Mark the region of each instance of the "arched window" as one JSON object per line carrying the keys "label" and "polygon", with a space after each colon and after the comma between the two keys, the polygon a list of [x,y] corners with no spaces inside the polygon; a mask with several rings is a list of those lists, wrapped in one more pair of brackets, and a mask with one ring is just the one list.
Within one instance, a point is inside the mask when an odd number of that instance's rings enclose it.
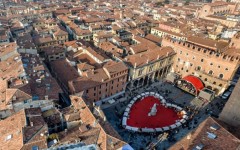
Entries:
{"label": "arched window", "polygon": [[222,84],[219,84],[220,87],[222,87]]}

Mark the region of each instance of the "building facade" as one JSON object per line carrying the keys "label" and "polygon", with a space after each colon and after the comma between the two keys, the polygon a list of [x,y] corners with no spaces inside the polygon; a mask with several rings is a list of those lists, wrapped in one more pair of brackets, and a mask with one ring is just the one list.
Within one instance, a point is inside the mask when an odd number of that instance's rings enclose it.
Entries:
{"label": "building facade", "polygon": [[163,79],[170,72],[173,62],[175,54],[174,50],[172,48],[168,47],[163,47],[165,48],[157,48],[153,50],[148,51],[133,55],[128,56],[125,60],[125,62],[128,66],[129,70],[129,80],[128,87],[129,89],[133,89],[137,88],[151,84],[154,80]]}
{"label": "building facade", "polygon": [[176,42],[170,39],[163,39],[162,44],[164,46],[169,46],[173,47],[173,48],[177,54],[173,65],[172,71],[184,77],[189,75],[193,75],[198,77],[204,82],[205,86],[206,87],[216,92],[216,94],[221,94],[229,85],[239,65],[239,58],[231,56],[224,54],[218,53],[214,51],[208,50],[197,45],[184,42]]}

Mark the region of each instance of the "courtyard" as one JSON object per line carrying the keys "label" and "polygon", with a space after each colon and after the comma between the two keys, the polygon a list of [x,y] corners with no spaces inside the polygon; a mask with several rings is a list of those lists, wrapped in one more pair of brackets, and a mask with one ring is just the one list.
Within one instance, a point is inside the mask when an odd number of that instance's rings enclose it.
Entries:
{"label": "courtyard", "polygon": [[[104,113],[105,113],[106,117],[109,122],[119,134],[123,140],[127,142],[135,149],[151,149],[154,147],[160,150],[163,150],[168,148],[172,145],[178,140],[185,136],[191,131],[196,128],[199,124],[209,116],[217,117],[221,111],[224,106],[225,102],[224,100],[217,98],[206,104],[200,108],[193,106],[191,102],[196,99],[194,96],[176,87],[170,83],[164,82],[157,82],[146,88],[142,88],[132,92],[126,93],[125,101],[118,102],[117,98],[115,103],[106,107],[102,107]],[[124,112],[128,104],[133,97],[144,92],[149,92],[156,92],[162,95],[166,100],[169,103],[175,104],[183,108],[188,113],[189,119],[184,125],[175,129],[170,130],[166,132],[150,133],[143,133],[130,131],[123,128],[121,122]]]}

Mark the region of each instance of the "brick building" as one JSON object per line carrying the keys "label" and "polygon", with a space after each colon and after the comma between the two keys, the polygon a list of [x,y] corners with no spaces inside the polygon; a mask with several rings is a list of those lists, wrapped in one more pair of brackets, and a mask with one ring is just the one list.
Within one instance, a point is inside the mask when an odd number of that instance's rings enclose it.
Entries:
{"label": "brick building", "polygon": [[71,94],[80,94],[87,98],[88,99],[94,102],[96,102],[100,100],[103,100],[108,97],[108,98],[117,95],[123,94],[125,91],[127,80],[128,73],[128,69],[122,62],[118,62],[110,61],[105,64],[104,64],[102,68],[97,69],[93,70],[92,69],[84,72],[82,77],[77,78],[69,82],[69,89]]}
{"label": "brick building", "polygon": [[138,88],[149,84],[156,79],[161,79],[165,77],[169,73],[172,66],[173,60],[175,53],[173,49],[169,47],[165,47],[163,48],[155,48],[155,49],[140,53],[139,54],[131,55],[125,58],[125,62],[127,65],[129,69],[129,81],[128,87],[132,89],[133,88]]}
{"label": "brick building", "polygon": [[[206,46],[202,46],[185,42],[176,42],[172,40],[168,39],[163,39],[162,44],[164,46],[172,46],[177,53],[172,70],[173,72],[177,73],[183,77],[190,75],[198,76],[204,83],[207,88],[214,90],[217,94],[221,94],[229,85],[239,65],[239,58],[218,52],[211,49],[207,49]],[[217,48],[220,49],[222,48]]]}

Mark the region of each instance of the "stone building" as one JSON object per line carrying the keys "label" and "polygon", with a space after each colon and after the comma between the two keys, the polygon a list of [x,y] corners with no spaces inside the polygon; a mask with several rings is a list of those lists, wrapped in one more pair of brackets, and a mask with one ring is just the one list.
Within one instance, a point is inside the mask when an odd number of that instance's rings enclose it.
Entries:
{"label": "stone building", "polygon": [[156,79],[161,79],[165,77],[169,72],[172,66],[175,54],[174,50],[172,48],[168,47],[164,47],[162,48],[156,48],[153,50],[151,50],[137,54],[133,55],[131,55],[125,58],[125,62],[127,65],[129,69],[129,79],[128,88],[132,89],[134,88],[138,88],[143,86],[148,85]]}
{"label": "stone building", "polygon": [[221,94],[229,85],[239,65],[239,58],[225,54],[212,50],[206,48],[202,46],[185,42],[176,42],[170,39],[163,39],[162,44],[164,46],[172,46],[177,54],[173,66],[172,71],[184,77],[189,75],[193,75],[200,78],[204,83],[206,87],[216,92],[216,94]]}
{"label": "stone building", "polygon": [[239,80],[234,89],[228,101],[223,109],[223,110],[220,115],[220,117],[219,119],[225,122],[230,125],[238,127],[240,126],[240,118],[239,113],[240,113],[239,109],[240,105],[239,97],[240,89],[240,80]]}
{"label": "stone building", "polygon": [[206,16],[219,14],[232,13],[235,11],[238,6],[237,4],[224,2],[222,1],[215,1],[217,2],[209,3],[208,3],[202,6],[198,11],[198,17],[201,18],[205,18]]}

